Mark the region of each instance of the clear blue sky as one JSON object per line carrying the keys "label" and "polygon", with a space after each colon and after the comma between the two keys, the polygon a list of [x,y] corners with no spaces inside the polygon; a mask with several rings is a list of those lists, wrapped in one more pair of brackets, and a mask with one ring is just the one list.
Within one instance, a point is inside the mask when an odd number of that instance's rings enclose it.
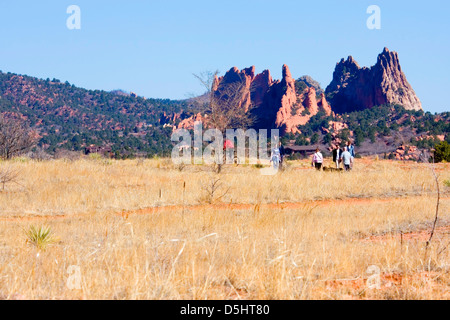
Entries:
{"label": "clear blue sky", "polygon": [[[0,70],[44,78],[57,78],[85,88],[106,90],[121,89],[135,92],[144,97],[182,99],[189,93],[202,93],[202,88],[191,75],[202,71],[218,69],[223,73],[235,66],[241,69],[255,64],[258,72],[269,68],[275,78],[280,78],[282,65],[287,63],[294,77],[310,75],[326,87],[331,80],[335,65],[341,58],[351,55],[363,66],[370,66],[376,63],[377,56],[385,47],[398,52],[403,70],[421,100],[426,111],[437,112],[449,111],[448,93],[450,86],[450,4],[444,0],[414,1],[356,0],[330,1],[271,0],[229,0],[225,1],[181,0],[127,0],[101,1],[70,0],[12,1],[0,0]],[[382,30],[370,30],[366,27],[367,7],[374,4],[381,8]],[[66,28],[67,8],[71,3],[81,7],[81,30],[70,30]]]}

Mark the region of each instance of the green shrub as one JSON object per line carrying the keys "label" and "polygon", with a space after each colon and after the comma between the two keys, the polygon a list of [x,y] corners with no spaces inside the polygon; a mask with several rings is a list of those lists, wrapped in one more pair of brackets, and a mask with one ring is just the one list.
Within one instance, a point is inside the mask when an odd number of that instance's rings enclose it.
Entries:
{"label": "green shrub", "polygon": [[436,163],[445,162],[450,162],[450,144],[445,141],[444,141],[435,146],[435,161]]}
{"label": "green shrub", "polygon": [[37,227],[33,225],[31,226],[30,226],[28,230],[25,230],[25,234],[27,239],[26,242],[35,246],[40,250],[44,250],[50,245],[57,241],[57,240],[53,235],[52,231],[50,227],[43,227],[45,226]]}
{"label": "green shrub", "polygon": [[103,159],[103,156],[101,154],[97,153],[92,153],[90,154],[89,155],[89,159],[94,160],[99,160]]}

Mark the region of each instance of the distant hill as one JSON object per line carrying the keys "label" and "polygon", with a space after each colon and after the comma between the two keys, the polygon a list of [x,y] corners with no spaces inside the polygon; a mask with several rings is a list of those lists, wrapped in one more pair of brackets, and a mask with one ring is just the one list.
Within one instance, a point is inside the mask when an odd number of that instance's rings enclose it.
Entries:
{"label": "distant hill", "polygon": [[[418,149],[413,152],[432,148],[438,142],[444,140],[450,141],[450,112],[434,115],[424,112],[420,101],[409,84],[400,66],[397,54],[386,49],[379,55],[377,64],[371,68],[360,68],[351,57],[338,63],[331,83],[324,92],[317,81],[307,75],[295,80],[287,65],[283,65],[282,80],[273,80],[269,70],[255,75],[255,67],[245,69],[231,68],[224,76],[216,78],[212,89],[215,95],[232,83],[242,83],[243,89],[239,107],[249,109],[255,119],[254,129],[281,129],[285,143],[293,145],[318,145],[327,150],[331,145],[343,143],[349,139],[354,141],[363,155],[379,153],[396,158],[406,150],[398,148],[407,145]],[[208,101],[208,95],[181,101],[144,98],[121,90],[110,91],[88,90],[54,79],[42,79],[0,71],[0,113],[18,116],[26,120],[39,136],[39,146],[48,153],[52,154],[61,149],[77,151],[86,150],[109,150],[118,158],[134,156],[168,156],[172,150],[171,135],[176,128],[192,129],[193,121],[208,115],[205,106]]]}
{"label": "distant hill", "polygon": [[97,90],[93,91],[76,87],[67,83],[62,83],[56,79],[43,80],[32,77],[0,72],[0,113],[7,114],[15,113],[26,119],[41,137],[39,144],[51,153],[60,148],[72,150],[82,150],[91,144],[112,146],[113,151],[122,154],[130,154],[134,152],[145,154],[161,154],[170,150],[170,136],[172,129],[166,125],[172,124],[174,115],[187,109],[185,102],[168,100],[152,99],[147,99],[118,90],[111,92]]}

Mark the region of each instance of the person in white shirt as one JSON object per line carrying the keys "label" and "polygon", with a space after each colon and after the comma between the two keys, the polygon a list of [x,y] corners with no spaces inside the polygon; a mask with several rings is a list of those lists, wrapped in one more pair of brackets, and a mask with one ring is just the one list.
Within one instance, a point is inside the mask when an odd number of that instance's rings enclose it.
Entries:
{"label": "person in white shirt", "polygon": [[276,148],[272,150],[272,154],[270,162],[274,163],[273,164],[273,168],[276,170],[278,170],[280,166],[281,160],[281,153],[279,148]]}
{"label": "person in white shirt", "polygon": [[316,152],[313,156],[312,162],[312,166],[316,168],[319,172],[322,168],[323,162],[323,157],[322,152],[321,154],[319,147],[318,149],[317,147]]}
{"label": "person in white shirt", "polygon": [[352,156],[350,152],[349,153],[347,146],[346,148],[345,146],[344,151],[341,156],[342,161],[343,159],[344,166],[346,171],[350,171],[351,169],[352,160]]}

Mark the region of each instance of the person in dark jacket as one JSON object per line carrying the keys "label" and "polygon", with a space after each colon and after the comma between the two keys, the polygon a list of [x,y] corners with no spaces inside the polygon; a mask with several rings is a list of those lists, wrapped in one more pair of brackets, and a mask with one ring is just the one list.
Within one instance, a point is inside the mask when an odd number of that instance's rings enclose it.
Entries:
{"label": "person in dark jacket", "polygon": [[280,141],[279,145],[280,157],[280,164],[281,168],[283,167],[286,153],[286,151],[282,143]]}
{"label": "person in dark jacket", "polygon": [[354,162],[355,158],[355,148],[351,141],[348,141],[347,147],[347,151],[350,153],[351,157],[351,168],[353,169]]}
{"label": "person in dark jacket", "polygon": [[333,151],[333,161],[336,165],[336,168],[339,169],[340,169],[341,156],[343,152],[340,148],[339,145],[335,145]]}

